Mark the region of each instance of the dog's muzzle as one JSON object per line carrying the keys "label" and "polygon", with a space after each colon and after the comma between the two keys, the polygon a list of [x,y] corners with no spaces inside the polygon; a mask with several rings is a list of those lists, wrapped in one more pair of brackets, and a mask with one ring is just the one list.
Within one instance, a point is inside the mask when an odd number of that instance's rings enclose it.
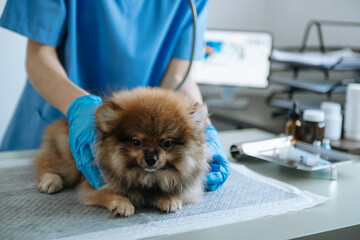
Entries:
{"label": "dog's muzzle", "polygon": [[144,150],[144,155],[146,164],[150,167],[151,167],[156,164],[156,163],[158,159],[157,154],[152,151],[146,150]]}

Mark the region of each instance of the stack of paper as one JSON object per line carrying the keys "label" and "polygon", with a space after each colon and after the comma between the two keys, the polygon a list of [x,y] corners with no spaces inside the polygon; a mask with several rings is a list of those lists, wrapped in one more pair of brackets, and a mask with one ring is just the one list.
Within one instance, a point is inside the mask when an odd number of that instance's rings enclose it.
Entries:
{"label": "stack of paper", "polygon": [[360,54],[353,51],[349,48],[343,49],[327,53],[315,52],[291,52],[276,50],[278,49],[273,50],[271,57],[272,60],[285,63],[297,65],[303,65],[316,67],[323,68],[333,68],[339,70],[355,70],[360,69]]}

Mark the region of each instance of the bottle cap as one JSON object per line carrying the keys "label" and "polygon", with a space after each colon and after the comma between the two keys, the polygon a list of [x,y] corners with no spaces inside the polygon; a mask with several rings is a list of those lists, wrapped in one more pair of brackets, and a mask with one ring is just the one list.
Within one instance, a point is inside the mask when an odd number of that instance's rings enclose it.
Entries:
{"label": "bottle cap", "polygon": [[309,109],[304,111],[303,118],[305,121],[316,122],[323,122],[325,119],[325,113],[323,111],[319,110],[318,110]]}
{"label": "bottle cap", "polygon": [[341,114],[341,104],[333,102],[322,102],[321,105],[321,109],[325,114],[326,115]]}

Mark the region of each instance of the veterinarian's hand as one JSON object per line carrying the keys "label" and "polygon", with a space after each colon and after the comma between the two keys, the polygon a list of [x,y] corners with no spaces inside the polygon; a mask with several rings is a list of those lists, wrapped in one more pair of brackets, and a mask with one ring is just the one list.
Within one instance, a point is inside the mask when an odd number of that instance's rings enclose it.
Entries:
{"label": "veterinarian's hand", "polygon": [[210,164],[211,169],[209,173],[207,173],[206,180],[206,190],[213,191],[220,187],[226,180],[230,173],[230,167],[229,162],[225,153],[221,146],[219,138],[218,133],[214,126],[210,125],[205,130],[207,146],[211,152],[212,160]]}
{"label": "veterinarian's hand", "polygon": [[91,185],[96,188],[100,188],[105,182],[103,178],[98,165],[93,163],[94,159],[95,142],[97,135],[95,125],[95,113],[97,108],[102,104],[102,100],[100,97],[93,95],[85,95],[74,100],[68,108],[66,116],[69,123],[69,139],[68,143],[71,151],[76,163],[78,170],[82,172]]}

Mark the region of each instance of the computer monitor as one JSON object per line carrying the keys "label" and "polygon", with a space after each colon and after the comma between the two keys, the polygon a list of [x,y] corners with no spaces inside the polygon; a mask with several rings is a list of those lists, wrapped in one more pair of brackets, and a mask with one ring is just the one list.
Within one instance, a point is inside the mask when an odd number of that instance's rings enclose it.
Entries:
{"label": "computer monitor", "polygon": [[247,101],[243,99],[235,99],[235,87],[258,88],[266,88],[269,83],[268,79],[270,74],[270,57],[272,49],[272,44],[273,38],[271,34],[267,32],[241,31],[237,30],[207,30],[204,35],[205,39],[204,56],[202,60],[195,63],[193,73],[194,79],[198,84],[215,85],[222,86],[224,92],[221,99],[216,100],[212,99],[206,102],[211,107],[217,107],[234,108],[243,107],[247,105]]}

